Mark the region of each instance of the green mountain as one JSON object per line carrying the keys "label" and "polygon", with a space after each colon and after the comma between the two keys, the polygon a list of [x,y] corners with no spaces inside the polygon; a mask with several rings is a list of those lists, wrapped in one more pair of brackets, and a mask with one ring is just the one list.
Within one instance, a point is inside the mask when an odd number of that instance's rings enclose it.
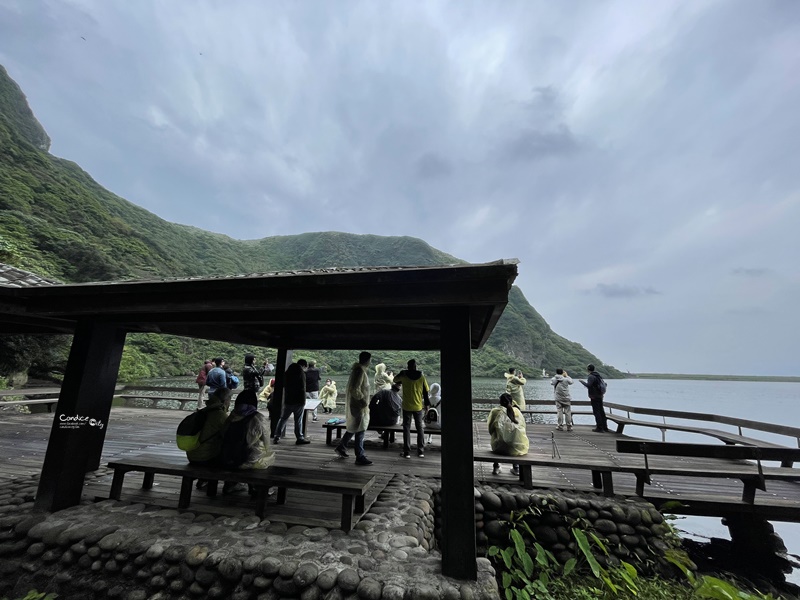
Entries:
{"label": "green mountain", "polygon": [[[104,189],[75,163],[48,154],[50,139],[33,115],[20,88],[0,66],[0,262],[70,283],[118,279],[248,273],[339,266],[441,265],[465,262],[438,250],[416,238],[322,232],[245,241],[166,221]],[[498,376],[512,364],[528,372],[553,371],[558,365],[579,373],[592,361],[608,376],[622,376],[579,345],[555,334],[515,286],[508,306],[486,348],[474,353],[475,375]],[[214,355],[241,356],[245,349],[224,344],[179,338],[136,334],[128,338],[121,377],[128,378],[187,373],[198,368],[204,358]],[[65,351],[58,352],[58,344],[27,344],[17,336],[0,342],[0,375],[32,369],[38,372],[57,370]],[[349,352],[303,353],[328,366],[332,372],[344,372],[353,360]],[[376,353],[378,357],[399,368],[411,353]],[[415,353],[428,371],[438,371],[437,353]],[[41,345],[49,352],[35,351]]]}

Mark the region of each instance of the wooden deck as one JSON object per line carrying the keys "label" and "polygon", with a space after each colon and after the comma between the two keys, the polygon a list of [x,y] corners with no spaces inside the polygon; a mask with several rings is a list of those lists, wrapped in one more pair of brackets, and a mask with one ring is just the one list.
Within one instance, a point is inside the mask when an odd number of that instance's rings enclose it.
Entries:
{"label": "wooden deck", "polygon": [[[662,476],[653,476],[653,485],[645,487],[645,495],[657,505],[670,500],[678,500],[686,506],[672,509],[674,513],[716,515],[740,512],[760,514],[769,519],[800,522],[800,483],[768,481],[766,493],[758,490],[754,506],[741,502],[742,484],[738,479]],[[351,459],[339,459],[325,442],[325,432],[314,423],[309,423],[310,446],[295,446],[292,437],[275,447],[278,465],[291,466],[306,465],[309,469],[362,470],[380,475],[380,484],[367,500],[368,506],[394,474],[413,474],[428,477],[441,477],[441,442],[437,436],[426,450],[426,457],[420,460],[413,452],[410,460],[400,457],[401,445],[393,444],[385,451],[377,433],[367,433],[366,453],[375,464],[367,467],[356,467]],[[174,444],[174,431],[186,412],[153,409],[113,408],[101,463],[138,454],[183,456]],[[4,412],[0,414],[0,480],[38,474],[41,470],[53,415]],[[623,435],[593,433],[590,426],[577,425],[573,433],[554,431],[553,425],[529,424],[530,455],[545,458],[553,456],[553,434],[561,458],[578,462],[602,458],[621,465],[639,464],[641,457],[619,454],[615,450],[616,439],[633,439]],[[340,516],[340,498],[329,494],[290,492],[285,506],[276,505],[273,498],[267,506],[267,519],[280,522],[336,527]],[[140,490],[141,478],[135,473],[126,479],[122,499],[176,508],[181,480],[173,477],[157,477],[153,490]],[[534,467],[533,475],[534,486],[593,491],[590,471],[558,467]],[[209,498],[197,490],[192,499],[192,511],[231,516],[253,515],[254,503],[245,493]],[[650,457],[651,465],[685,466],[687,470],[712,469],[720,465],[716,460],[667,457]],[[112,475],[104,468],[87,480],[84,498],[108,498]],[[503,484],[517,483],[505,466],[501,475],[493,476],[491,463],[475,463],[475,480]],[[617,494],[635,495],[635,478],[632,474],[614,473],[614,487]],[[488,435],[484,423],[476,422],[472,428],[476,448],[488,448]]]}

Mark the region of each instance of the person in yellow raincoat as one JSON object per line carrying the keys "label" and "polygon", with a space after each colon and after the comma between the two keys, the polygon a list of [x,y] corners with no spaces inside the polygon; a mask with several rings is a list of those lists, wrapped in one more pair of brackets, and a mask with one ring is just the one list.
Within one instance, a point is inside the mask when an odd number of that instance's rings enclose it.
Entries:
{"label": "person in yellow raincoat", "polygon": [[[489,414],[487,422],[492,450],[494,453],[509,456],[521,456],[528,453],[529,447],[524,418],[518,408],[513,404],[513,400],[510,394],[506,393],[500,396],[500,406],[493,408]],[[514,464],[511,471],[511,475],[519,475],[519,466]],[[499,463],[494,463],[493,474],[498,475],[500,471]]]}
{"label": "person in yellow raincoat", "polygon": [[325,384],[320,391],[320,400],[321,400],[324,413],[332,413],[336,406],[336,400],[338,395],[338,391],[336,386],[336,382],[329,378],[327,379]]}
{"label": "person in yellow raincoat", "polygon": [[510,394],[513,400],[514,405],[521,410],[524,410],[526,405],[523,388],[526,382],[526,380],[520,370],[512,367],[504,375],[506,379],[506,393]]}
{"label": "person in yellow raincoat", "polygon": [[353,364],[346,389],[345,411],[346,417],[346,431],[335,451],[340,457],[345,458],[349,456],[346,450],[347,443],[355,436],[356,465],[365,466],[373,463],[365,456],[364,445],[364,435],[369,423],[370,413],[369,415],[370,386],[369,377],[367,372],[372,355],[368,352],[361,352],[357,363]]}

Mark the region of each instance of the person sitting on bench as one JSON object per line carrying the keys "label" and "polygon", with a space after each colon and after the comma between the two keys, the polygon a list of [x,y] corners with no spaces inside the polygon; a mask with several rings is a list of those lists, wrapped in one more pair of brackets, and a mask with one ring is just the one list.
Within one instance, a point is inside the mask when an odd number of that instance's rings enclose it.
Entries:
{"label": "person sitting on bench", "polygon": [[[384,426],[393,426],[397,424],[402,411],[402,398],[399,393],[400,389],[400,384],[392,383],[388,389],[382,389],[372,396],[369,407],[370,415],[370,424],[373,427]],[[388,435],[390,443],[394,441],[394,431],[382,431],[381,436],[385,439]]]}
{"label": "person sitting on bench", "polygon": [[[232,394],[231,390],[224,388],[220,388],[215,392],[209,395],[206,405],[201,411],[207,413],[206,419],[199,436],[199,447],[186,452],[188,461],[194,465],[211,466],[217,464],[221,453],[225,424]],[[206,488],[207,480],[199,479],[196,485],[197,489]]]}
{"label": "person sitting on bench", "polygon": [[[270,428],[267,418],[257,411],[257,398],[255,390],[245,390],[237,396],[233,410],[227,420],[227,425],[222,444],[222,465],[227,468],[236,469],[265,469],[275,463],[275,455],[269,445]],[[223,493],[230,493],[237,490],[238,485],[234,482],[226,482],[223,488]],[[255,491],[250,485],[249,492],[254,495]]]}
{"label": "person sitting on bench", "polygon": [[[500,396],[500,406],[493,408],[489,415],[487,424],[491,439],[491,447],[493,453],[509,456],[521,456],[527,454],[529,449],[529,441],[526,433],[525,422],[520,411],[514,404],[513,397],[509,393],[505,393]],[[511,475],[519,475],[519,467],[516,463],[512,465]],[[493,463],[493,475],[501,473],[499,463]]]}

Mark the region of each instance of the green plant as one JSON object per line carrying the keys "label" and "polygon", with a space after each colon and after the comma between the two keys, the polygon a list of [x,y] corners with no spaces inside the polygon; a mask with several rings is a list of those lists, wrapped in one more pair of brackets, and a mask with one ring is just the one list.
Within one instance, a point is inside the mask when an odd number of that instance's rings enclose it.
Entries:
{"label": "green plant", "polygon": [[[53,600],[59,596],[54,593],[49,593],[39,592],[32,589],[23,597],[15,600]],[[9,600],[6,596],[1,600]]]}

